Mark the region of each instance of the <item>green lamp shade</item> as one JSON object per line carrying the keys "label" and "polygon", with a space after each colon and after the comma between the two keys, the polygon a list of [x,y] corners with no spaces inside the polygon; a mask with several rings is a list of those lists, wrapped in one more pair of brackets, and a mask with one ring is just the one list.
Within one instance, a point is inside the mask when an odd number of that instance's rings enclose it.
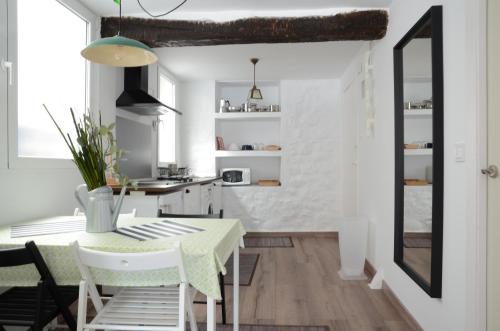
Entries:
{"label": "green lamp shade", "polygon": [[261,91],[254,85],[250,91],[248,97],[248,99],[255,99],[259,100],[263,99]]}
{"label": "green lamp shade", "polygon": [[156,62],[158,59],[157,55],[146,45],[136,40],[120,36],[113,36],[115,37],[102,38],[95,41],[82,50],[81,55],[89,61],[116,67],[135,67],[148,65]]}

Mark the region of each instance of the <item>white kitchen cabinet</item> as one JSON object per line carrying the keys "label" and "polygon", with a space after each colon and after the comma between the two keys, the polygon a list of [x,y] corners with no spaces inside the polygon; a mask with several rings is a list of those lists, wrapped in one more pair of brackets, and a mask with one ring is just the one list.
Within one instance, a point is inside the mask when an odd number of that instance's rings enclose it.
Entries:
{"label": "white kitchen cabinet", "polygon": [[[159,208],[159,196],[145,196],[147,195],[139,196],[130,196],[128,195],[124,197],[122,207],[120,213],[130,213],[134,209],[136,209],[136,217],[157,217],[157,212]],[[116,201],[116,195],[115,198]]]}
{"label": "white kitchen cabinet", "polygon": [[162,211],[164,213],[177,214],[181,214],[184,212],[183,197],[183,191],[178,191],[180,192],[176,192],[164,195],[161,195],[159,199],[159,207]]}
{"label": "white kitchen cabinet", "polygon": [[209,214],[213,212],[213,187],[212,183],[207,183],[209,184],[205,184],[201,185],[201,206],[200,213],[203,214]]}
{"label": "white kitchen cabinet", "polygon": [[199,214],[201,207],[201,185],[194,185],[186,187],[182,190],[183,198],[183,208],[184,214]]}
{"label": "white kitchen cabinet", "polygon": [[214,214],[219,214],[221,209],[223,208],[222,205],[222,181],[219,180],[212,183],[209,185],[212,185],[212,209]]}

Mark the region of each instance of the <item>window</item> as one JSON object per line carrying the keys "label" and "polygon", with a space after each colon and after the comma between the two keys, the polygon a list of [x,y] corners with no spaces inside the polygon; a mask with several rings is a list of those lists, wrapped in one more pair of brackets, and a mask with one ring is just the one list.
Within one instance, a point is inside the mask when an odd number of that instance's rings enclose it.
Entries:
{"label": "window", "polygon": [[15,102],[10,107],[17,122],[10,127],[14,143],[12,147],[14,154],[12,158],[70,159],[71,156],[62,138],[44,109],[43,104],[47,106],[64,132],[74,132],[70,109],[74,110],[77,117],[81,116],[88,106],[88,74],[87,61],[79,54],[89,40],[89,22],[66,5],[74,1],[38,0],[18,0],[16,13],[10,12],[17,20],[16,31],[9,36],[17,39],[17,60],[14,64],[17,68],[17,108]]}
{"label": "window", "polygon": [[[159,165],[163,165],[172,163],[176,163],[176,115],[172,110],[165,115],[159,116],[158,137],[158,159]],[[160,70],[159,75],[159,100],[166,105],[175,108],[175,83],[164,73]]]}

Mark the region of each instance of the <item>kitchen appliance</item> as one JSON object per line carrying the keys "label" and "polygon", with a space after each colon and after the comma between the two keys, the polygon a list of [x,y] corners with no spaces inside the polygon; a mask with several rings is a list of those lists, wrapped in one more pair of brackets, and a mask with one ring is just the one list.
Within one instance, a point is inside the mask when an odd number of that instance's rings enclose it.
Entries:
{"label": "kitchen appliance", "polygon": [[154,116],[163,115],[171,111],[181,115],[183,114],[174,108],[161,103],[160,101],[148,94],[148,66],[142,67],[130,67],[124,69],[124,92],[120,95],[116,101],[116,107],[133,113],[137,115],[150,116]]}
{"label": "kitchen appliance", "polygon": [[238,185],[250,185],[251,181],[251,173],[250,168],[225,168],[220,170],[220,174],[222,178],[223,186]]}

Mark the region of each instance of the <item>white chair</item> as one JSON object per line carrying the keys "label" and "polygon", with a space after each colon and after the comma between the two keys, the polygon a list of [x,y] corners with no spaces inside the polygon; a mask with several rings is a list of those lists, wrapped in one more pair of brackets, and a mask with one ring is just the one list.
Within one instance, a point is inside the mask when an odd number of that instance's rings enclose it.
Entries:
{"label": "white chair", "polygon": [[[173,249],[165,251],[140,253],[117,253],[96,251],[80,247],[77,242],[73,243],[76,260],[82,278],[79,289],[77,331],[98,329],[107,330],[145,330],[156,331],[171,330],[186,331],[186,313],[189,317],[190,326],[192,331],[198,331],[193,311],[192,300],[183,260],[183,255],[180,243],[176,243]],[[180,284],[166,287],[125,287],[121,289],[104,305],[90,273],[89,267],[125,272],[154,270],[176,267],[179,273]],[[87,294],[89,295],[97,312],[96,316],[91,322],[87,324]]]}
{"label": "white chair", "polygon": [[[119,215],[122,217],[127,217],[132,218],[136,217],[136,208],[132,209],[131,213],[125,213]],[[79,208],[75,208],[73,216],[85,216],[85,213],[79,211]]]}

